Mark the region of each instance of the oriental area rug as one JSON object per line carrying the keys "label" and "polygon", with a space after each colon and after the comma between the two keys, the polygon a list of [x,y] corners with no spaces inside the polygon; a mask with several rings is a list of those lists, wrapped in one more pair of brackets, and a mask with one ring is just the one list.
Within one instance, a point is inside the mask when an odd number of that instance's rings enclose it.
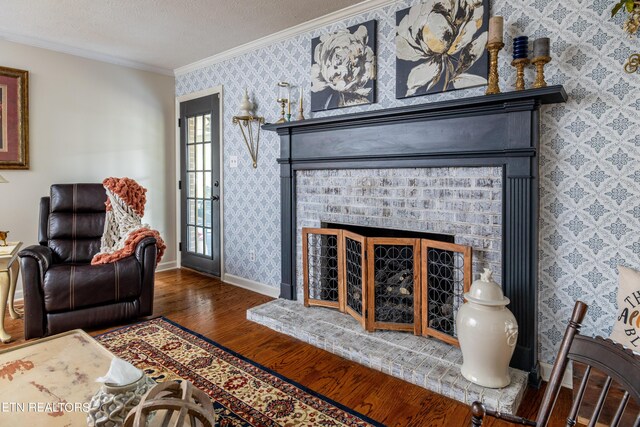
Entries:
{"label": "oriental area rug", "polygon": [[94,338],[117,356],[130,362],[158,382],[177,380],[188,380],[211,397],[219,426],[229,427],[322,426],[383,426],[371,419],[306,388],[216,343],[165,318],[156,318],[105,333]]}

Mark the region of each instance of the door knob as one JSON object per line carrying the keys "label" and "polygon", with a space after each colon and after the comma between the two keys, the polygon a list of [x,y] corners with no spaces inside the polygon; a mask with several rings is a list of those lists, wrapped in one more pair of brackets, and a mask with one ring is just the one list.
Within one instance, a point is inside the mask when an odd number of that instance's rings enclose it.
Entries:
{"label": "door knob", "polygon": [[219,196],[212,196],[211,199],[213,201],[217,201],[219,200]]}
{"label": "door knob", "polygon": [[215,181],[213,185],[215,186],[213,187],[219,187],[219,181]]}

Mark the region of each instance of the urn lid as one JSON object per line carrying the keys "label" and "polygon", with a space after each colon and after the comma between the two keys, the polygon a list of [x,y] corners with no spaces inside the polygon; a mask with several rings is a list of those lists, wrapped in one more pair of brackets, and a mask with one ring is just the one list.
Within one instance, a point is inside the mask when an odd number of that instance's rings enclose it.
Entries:
{"label": "urn lid", "polygon": [[469,291],[463,295],[467,301],[483,305],[492,306],[505,306],[510,303],[509,298],[505,297],[501,287],[492,279],[492,271],[489,269],[484,269],[484,272],[480,274],[480,279],[473,282]]}
{"label": "urn lid", "polygon": [[242,100],[240,106],[239,118],[240,117],[249,117],[253,115],[253,111],[254,107],[253,103],[249,100],[248,90],[245,88]]}

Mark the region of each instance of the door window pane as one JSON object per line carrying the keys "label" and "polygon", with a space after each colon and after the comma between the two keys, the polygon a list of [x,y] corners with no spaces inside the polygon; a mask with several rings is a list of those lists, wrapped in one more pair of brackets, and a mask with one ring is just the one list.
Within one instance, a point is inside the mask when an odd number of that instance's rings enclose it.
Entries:
{"label": "door window pane", "polygon": [[196,195],[196,181],[195,183],[196,178],[196,174],[194,172],[190,172],[188,173],[187,174],[187,179],[188,197],[195,197]]}
{"label": "door window pane", "polygon": [[211,227],[212,223],[211,224],[212,214],[212,202],[209,200],[205,200],[205,226],[210,227]]}
{"label": "door window pane", "polygon": [[195,180],[196,186],[196,197],[199,198],[203,198],[204,194],[203,188],[204,174],[203,172],[196,172],[196,176]]}
{"label": "door window pane", "polygon": [[203,116],[196,116],[196,142],[202,142],[203,140]]}
{"label": "door window pane", "polygon": [[204,141],[206,142],[211,141],[211,116],[212,115],[208,114],[204,116]]}
{"label": "door window pane", "polygon": [[197,200],[196,205],[197,205],[196,216],[196,224],[202,226],[204,222],[203,200]]}
{"label": "door window pane", "polygon": [[191,253],[196,251],[196,232],[195,227],[189,225],[188,230],[188,249]]}
{"label": "door window pane", "polygon": [[211,143],[205,143],[204,146],[204,170],[210,170],[212,169],[211,164],[212,160],[211,155]]}
{"label": "door window pane", "polygon": [[195,160],[196,156],[195,147],[194,145],[188,145],[187,148],[188,155],[187,156],[187,170],[191,171],[195,170],[196,163]]}
{"label": "door window pane", "polygon": [[187,218],[188,224],[195,224],[195,211],[196,213],[195,204],[195,200],[193,199],[188,199],[188,214]]}
{"label": "door window pane", "polygon": [[200,254],[204,254],[204,239],[203,228],[201,227],[197,227],[196,246],[196,252]]}
{"label": "door window pane", "polygon": [[211,193],[211,172],[205,172],[204,175],[205,176],[204,181],[205,196],[203,196],[207,199],[210,199],[212,194]]}
{"label": "door window pane", "polygon": [[212,230],[207,228],[206,230],[205,228],[205,255],[210,256],[211,256],[212,234]]}
{"label": "door window pane", "polygon": [[188,123],[187,134],[188,132],[187,139],[187,143],[192,145],[195,141],[195,121],[194,117],[190,117],[189,119],[188,117]]}
{"label": "door window pane", "polygon": [[203,170],[203,145],[201,144],[197,144],[196,147],[196,169],[199,170]]}

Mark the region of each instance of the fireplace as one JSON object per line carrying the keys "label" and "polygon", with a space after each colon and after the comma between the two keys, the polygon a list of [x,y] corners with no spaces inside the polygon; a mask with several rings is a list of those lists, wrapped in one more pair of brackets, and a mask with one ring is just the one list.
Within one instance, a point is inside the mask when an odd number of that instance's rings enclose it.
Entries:
{"label": "fireplace", "polygon": [[453,244],[453,236],[341,224],[323,224],[325,228],[302,228],[302,275],[304,292],[303,299],[305,306],[319,306],[333,308],[353,316],[367,331],[384,330],[409,331],[417,335],[432,336],[454,345],[458,345],[455,327],[455,316],[471,283],[472,247]]}
{"label": "fireplace", "polygon": [[[510,307],[519,323],[520,333],[511,366],[530,372],[530,382],[539,383],[539,370],[537,356],[537,314],[538,176],[539,110],[541,105],[567,101],[566,93],[560,85],[544,88],[338,116],[264,126],[266,130],[276,130],[280,136],[282,254],[281,298],[300,299],[299,271],[301,227],[319,227],[319,224],[300,224],[299,186],[304,186],[305,173],[327,171],[337,175],[346,171],[377,170],[431,170],[459,168],[498,168],[501,179],[500,197],[501,205],[499,263],[498,273],[505,295],[512,300]],[[350,216],[369,207],[329,205],[328,209]],[[427,223],[436,225],[441,223],[427,218]],[[472,212],[460,212],[463,216]]]}

